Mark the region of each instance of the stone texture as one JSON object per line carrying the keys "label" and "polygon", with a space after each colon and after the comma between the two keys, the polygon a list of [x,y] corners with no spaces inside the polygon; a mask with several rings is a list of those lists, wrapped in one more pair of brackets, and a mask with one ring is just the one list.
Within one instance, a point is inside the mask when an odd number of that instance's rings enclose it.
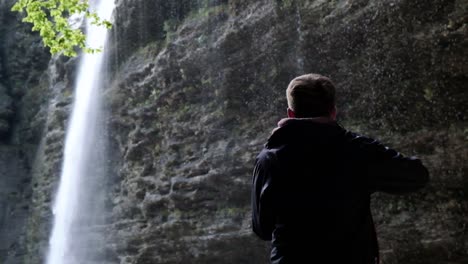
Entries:
{"label": "stone texture", "polygon": [[[466,90],[463,85],[467,78],[466,57],[466,4],[462,1],[362,1],[232,1],[217,3],[165,20],[164,34],[160,33],[161,24],[151,28],[140,27],[128,41],[134,45],[133,52],[121,47],[126,35],[119,28],[145,23],[151,11],[134,8],[139,2],[120,2],[117,11],[126,10],[117,16],[112,57],[120,56],[113,74],[113,83],[104,95],[110,109],[109,124],[115,147],[121,155],[113,202],[113,226],[118,232],[110,234],[115,254],[122,263],[263,263],[267,256],[268,245],[254,237],[250,231],[249,192],[253,160],[275,123],[285,112],[284,90],[292,77],[308,72],[318,72],[332,77],[339,88],[339,118],[346,127],[376,137],[407,154],[419,155],[431,170],[432,182],[424,191],[405,197],[375,194],[373,208],[380,238],[383,263],[463,263],[467,261],[467,231],[463,221],[467,218],[466,185]],[[152,22],[165,18],[156,12]],[[160,10],[162,3],[154,2],[154,10]]]}
{"label": "stone texture", "polygon": [[2,263],[15,264],[22,263],[21,259],[26,254],[25,231],[25,227],[30,205],[28,197],[31,193],[29,184],[30,178],[28,174],[28,167],[25,163],[24,155],[20,148],[1,144],[0,147],[0,232],[1,236],[0,243],[0,259]]}
{"label": "stone texture", "polygon": [[[98,251],[85,263],[267,263],[269,245],[255,237],[250,230],[250,182],[254,159],[272,129],[285,112],[284,90],[292,77],[308,72],[318,72],[332,77],[338,87],[339,120],[347,128],[376,137],[405,153],[419,155],[429,168],[432,180],[428,187],[417,193],[404,197],[378,194],[373,197],[373,210],[380,240],[383,264],[427,264],[462,264],[468,261],[468,237],[466,223],[468,207],[466,104],[467,58],[467,2],[462,0],[438,0],[430,2],[420,0],[254,1],[234,0],[172,1],[118,0],[109,57],[110,79],[102,96],[107,112],[102,138],[108,145],[105,164],[105,179],[99,179],[95,187],[106,191],[95,199],[112,210],[97,216],[101,225],[80,226],[83,233],[98,234],[88,240],[84,252]],[[13,209],[17,218],[0,218],[0,236],[9,240],[0,244],[0,262],[13,256],[15,263],[43,263],[52,219],[51,207],[60,172],[66,124],[69,116],[78,59],[49,58],[39,41],[5,9],[12,2],[1,1],[2,34],[0,78],[13,105],[8,131],[11,135],[6,143],[0,146],[0,164],[13,165],[0,177],[7,203],[0,203],[0,215],[4,216]],[[25,224],[5,231],[12,221]],[[19,171],[20,178],[13,177],[12,171]],[[88,223],[84,216],[80,223]]]}
{"label": "stone texture", "polygon": [[15,1],[11,0],[2,0],[0,4],[0,142],[0,263],[7,264],[23,264],[32,246],[29,237],[32,220],[31,216],[33,211],[39,208],[33,201],[33,195],[32,173],[37,149],[42,136],[42,130],[46,114],[43,103],[48,101],[48,80],[44,76],[50,56],[47,51],[41,48],[38,35],[30,32],[30,26],[20,22],[20,17],[10,11],[11,7]]}
{"label": "stone texture", "polygon": [[6,87],[0,84],[0,138],[2,138],[7,137],[7,136],[10,131],[10,120],[13,114],[12,104],[12,100],[11,98],[7,93]]}

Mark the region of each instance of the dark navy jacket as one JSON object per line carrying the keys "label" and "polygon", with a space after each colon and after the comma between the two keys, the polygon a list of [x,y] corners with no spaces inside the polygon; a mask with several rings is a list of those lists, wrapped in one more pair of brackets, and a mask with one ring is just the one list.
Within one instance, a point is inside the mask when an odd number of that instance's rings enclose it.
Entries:
{"label": "dark navy jacket", "polygon": [[252,196],[252,229],[262,240],[272,240],[271,259],[272,264],[319,263],[373,264],[378,262],[378,250],[377,239],[370,210],[370,195],[376,191],[392,193],[404,193],[414,191],[424,186],[428,180],[428,171],[417,158],[405,157],[396,151],[382,145],[378,141],[349,132],[334,122],[318,122],[313,119],[284,119],[273,133],[257,158],[253,175]]}

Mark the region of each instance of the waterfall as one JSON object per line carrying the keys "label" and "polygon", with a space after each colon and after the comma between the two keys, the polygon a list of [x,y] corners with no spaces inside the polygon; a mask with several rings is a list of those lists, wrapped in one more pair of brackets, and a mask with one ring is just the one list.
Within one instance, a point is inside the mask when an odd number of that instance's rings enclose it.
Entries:
{"label": "waterfall", "polygon": [[304,73],[305,70],[304,59],[305,56],[303,51],[302,50],[302,46],[304,42],[304,33],[302,28],[303,24],[302,17],[300,11],[300,7],[296,5],[295,9],[296,11],[296,30],[298,38],[297,41],[296,52],[296,56],[297,66],[300,74]]}
{"label": "waterfall", "polygon": [[[93,138],[97,135],[96,125],[99,114],[99,94],[98,90],[102,82],[102,67],[104,55],[101,51],[95,54],[84,54],[80,62],[75,89],[73,108],[66,135],[64,154],[59,186],[53,209],[54,223],[49,243],[49,251],[47,257],[47,264],[57,264],[84,263],[81,259],[80,249],[76,247],[76,241],[80,241],[79,223],[80,215],[90,213],[82,210],[82,198],[94,195],[84,188],[85,184],[90,185],[82,178],[87,177],[89,170],[87,164],[96,151]],[[88,46],[95,48],[105,47],[108,29],[101,27],[91,26],[88,21],[86,33]],[[94,7],[101,18],[109,20],[114,7],[114,0],[103,0]]]}

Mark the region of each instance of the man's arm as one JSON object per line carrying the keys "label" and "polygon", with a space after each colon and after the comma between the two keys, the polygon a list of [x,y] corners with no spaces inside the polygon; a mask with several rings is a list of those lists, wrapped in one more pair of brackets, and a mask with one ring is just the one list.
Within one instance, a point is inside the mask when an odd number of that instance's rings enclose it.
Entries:
{"label": "man's arm", "polygon": [[253,173],[252,191],[251,195],[252,207],[252,226],[253,232],[263,240],[272,240],[272,233],[274,226],[272,207],[272,178],[267,169],[265,169],[265,157],[262,152],[257,159]]}
{"label": "man's arm", "polygon": [[360,136],[354,135],[352,141],[358,145],[360,150],[363,154],[364,160],[364,165],[368,179],[369,189],[371,192],[380,191],[397,194],[415,191],[425,186],[429,179],[429,175],[428,171],[421,161],[415,157],[405,157],[398,152],[385,146],[376,140]]}

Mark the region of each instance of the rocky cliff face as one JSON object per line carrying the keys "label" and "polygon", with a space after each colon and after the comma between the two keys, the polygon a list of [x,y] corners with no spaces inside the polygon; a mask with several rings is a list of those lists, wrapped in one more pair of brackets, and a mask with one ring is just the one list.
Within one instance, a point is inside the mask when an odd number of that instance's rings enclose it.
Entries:
{"label": "rocky cliff face", "polygon": [[[285,112],[284,91],[290,79],[302,73],[317,72],[332,77],[338,88],[339,120],[346,128],[379,138],[406,154],[419,155],[430,170],[432,183],[423,190],[410,196],[373,195],[373,208],[379,236],[383,263],[466,263],[468,259],[468,232],[465,221],[468,213],[467,147],[466,68],[467,2],[454,0],[420,1],[399,0],[391,1],[299,1],[196,1],[184,0],[170,1],[118,0],[109,57],[110,81],[103,94],[103,102],[108,110],[106,121],[109,144],[108,159],[113,168],[106,182],[108,188],[106,200],[111,211],[99,229],[106,234],[97,240],[105,241],[98,263],[267,263],[269,245],[253,236],[250,230],[250,184],[253,161],[272,129]],[[38,149],[35,166],[29,157],[24,168],[20,159],[6,154],[0,163],[12,165],[0,180],[10,182],[7,189],[23,193],[32,200],[9,199],[0,205],[0,233],[4,238],[6,223],[13,223],[2,208],[20,208],[25,203],[31,205],[20,218],[27,223],[26,231],[11,231],[24,234],[24,240],[18,240],[28,263],[40,263],[46,249],[51,220],[50,206],[60,167],[66,121],[69,113],[76,60],[55,59],[50,64],[45,76],[43,58],[37,72],[13,71],[31,60],[29,56],[6,60],[4,56],[19,47],[3,45],[2,76],[18,80],[33,80],[21,96],[14,96],[15,89],[1,81],[10,99],[0,102],[0,121],[13,120],[5,131],[20,150],[26,141],[29,150]],[[17,182],[7,175],[24,175],[32,184],[22,192]],[[0,148],[0,153],[18,153],[15,147]],[[6,246],[0,244],[3,258]]]}
{"label": "rocky cliff face", "polygon": [[0,4],[0,150],[0,262],[10,264],[23,263],[29,247],[27,232],[28,220],[34,208],[32,200],[32,169],[36,152],[41,138],[43,123],[46,113],[43,108],[43,104],[48,98],[46,79],[44,74],[49,58],[47,51],[41,48],[38,36],[32,35],[30,31],[30,27],[19,22],[18,17],[9,10],[15,1],[3,0]]}
{"label": "rocky cliff face", "polygon": [[[425,190],[407,197],[375,195],[374,208],[384,263],[461,263],[466,261],[467,235],[463,222],[466,217],[466,166],[463,161],[466,154],[466,93],[461,86],[466,80],[466,4],[459,1],[437,1],[429,4],[424,1],[260,1],[251,2],[235,1],[208,2],[202,7],[184,13],[175,8],[180,5],[191,9],[182,1],[174,1],[172,9],[157,1],[143,9],[137,8],[144,3],[121,1],[117,10],[117,19],[114,31],[115,47],[113,57],[118,63],[113,84],[106,93],[111,111],[110,130],[122,158],[114,202],[114,219],[117,230],[116,251],[122,263],[261,263],[267,255],[263,242],[257,240],[249,231],[249,189],[252,161],[285,109],[284,90],[292,77],[307,72],[318,72],[332,77],[339,88],[340,121],[350,129],[376,136],[405,153],[421,156],[431,171],[432,183]],[[147,30],[138,26],[148,20],[156,23]],[[168,10],[165,16],[148,10]],[[130,38],[123,32],[133,32]]]}

